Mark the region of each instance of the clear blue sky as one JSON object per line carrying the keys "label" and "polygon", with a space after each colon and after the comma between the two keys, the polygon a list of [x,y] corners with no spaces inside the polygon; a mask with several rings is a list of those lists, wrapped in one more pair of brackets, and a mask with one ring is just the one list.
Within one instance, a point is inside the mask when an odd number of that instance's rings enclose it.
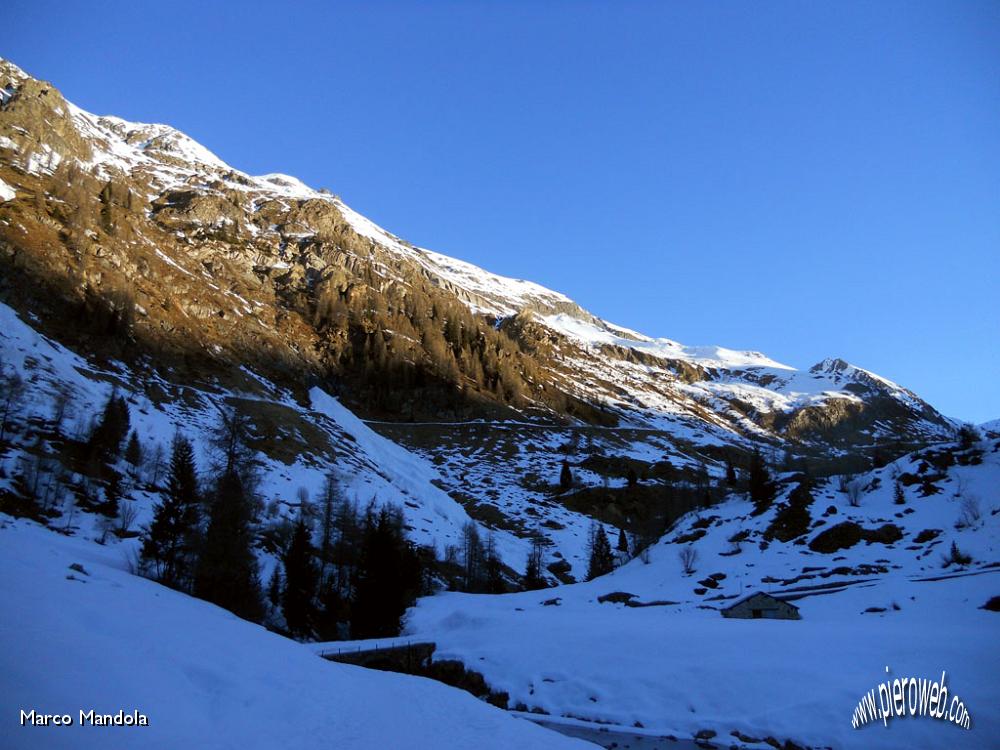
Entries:
{"label": "clear blue sky", "polygon": [[628,327],[689,343],[756,349],[801,368],[837,355],[909,386],[947,414],[977,422],[1000,414],[1000,2],[661,3],[521,2],[377,3],[96,3],[7,0],[0,54],[53,83],[85,110],[175,125],[247,173],[286,172],[338,193],[353,207],[413,243],[457,256],[502,274],[531,279],[566,293],[597,314]]}

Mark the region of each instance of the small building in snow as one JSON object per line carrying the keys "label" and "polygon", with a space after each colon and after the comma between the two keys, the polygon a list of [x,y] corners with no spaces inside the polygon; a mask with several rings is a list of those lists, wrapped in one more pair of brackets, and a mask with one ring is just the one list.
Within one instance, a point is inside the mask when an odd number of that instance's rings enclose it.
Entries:
{"label": "small building in snow", "polygon": [[753,619],[801,619],[798,607],[764,592],[756,592],[745,597],[722,609],[721,612],[724,617],[730,618]]}

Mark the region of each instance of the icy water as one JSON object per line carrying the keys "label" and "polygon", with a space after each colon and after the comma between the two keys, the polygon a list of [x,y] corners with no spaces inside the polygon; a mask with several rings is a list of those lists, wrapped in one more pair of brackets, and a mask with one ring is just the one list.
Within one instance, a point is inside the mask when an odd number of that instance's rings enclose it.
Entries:
{"label": "icy water", "polygon": [[[626,730],[612,729],[604,727],[596,728],[585,726],[546,721],[540,718],[529,719],[544,727],[562,734],[590,742],[604,748],[619,750],[697,750],[700,746],[690,739],[675,739],[630,733]],[[700,747],[712,747],[707,744]]]}

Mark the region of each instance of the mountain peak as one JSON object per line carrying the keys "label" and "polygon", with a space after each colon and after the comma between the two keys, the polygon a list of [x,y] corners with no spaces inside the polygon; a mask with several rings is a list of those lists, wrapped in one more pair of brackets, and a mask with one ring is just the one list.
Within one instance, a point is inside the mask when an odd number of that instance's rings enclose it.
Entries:
{"label": "mountain peak", "polygon": [[[654,338],[596,317],[564,294],[528,280],[497,275],[466,261],[412,245],[349,207],[340,198],[280,172],[254,177],[235,169],[175,127],[93,115],[65,101],[57,91],[8,64],[0,70],[19,87],[0,112],[0,168],[5,206],[20,205],[40,235],[56,225],[75,250],[50,242],[38,263],[49,269],[45,282],[59,288],[81,284],[64,272],[87,258],[86,282],[102,290],[132,289],[145,315],[135,319],[153,340],[170,339],[180,348],[199,347],[249,365],[281,361],[296,370],[345,377],[344,367],[360,367],[353,349],[364,341],[358,357],[380,352],[403,368],[414,368],[462,394],[535,414],[632,424],[729,446],[762,437],[775,440],[804,439],[798,411],[829,411],[828,418],[804,420],[814,440],[852,414],[867,409],[866,394],[889,390],[904,406],[897,428],[929,435],[945,430],[947,422],[921,401],[892,383],[839,359],[826,359],[804,374],[759,352],[712,346],[688,346],[667,338]],[[29,205],[15,196],[36,196],[41,190],[84,207],[74,214],[41,200]],[[881,410],[872,411],[872,434],[897,429]],[[428,399],[407,400],[400,395],[392,403],[407,404],[408,416]],[[331,331],[328,310],[349,311]],[[41,253],[42,243],[23,252]]]}

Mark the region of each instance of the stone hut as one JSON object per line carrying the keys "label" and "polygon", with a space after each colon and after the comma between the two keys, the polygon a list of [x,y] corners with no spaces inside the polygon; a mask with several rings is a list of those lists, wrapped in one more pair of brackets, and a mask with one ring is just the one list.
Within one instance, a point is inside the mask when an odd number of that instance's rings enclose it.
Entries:
{"label": "stone hut", "polygon": [[729,618],[754,619],[801,619],[798,607],[764,592],[755,592],[720,610],[723,616]]}

